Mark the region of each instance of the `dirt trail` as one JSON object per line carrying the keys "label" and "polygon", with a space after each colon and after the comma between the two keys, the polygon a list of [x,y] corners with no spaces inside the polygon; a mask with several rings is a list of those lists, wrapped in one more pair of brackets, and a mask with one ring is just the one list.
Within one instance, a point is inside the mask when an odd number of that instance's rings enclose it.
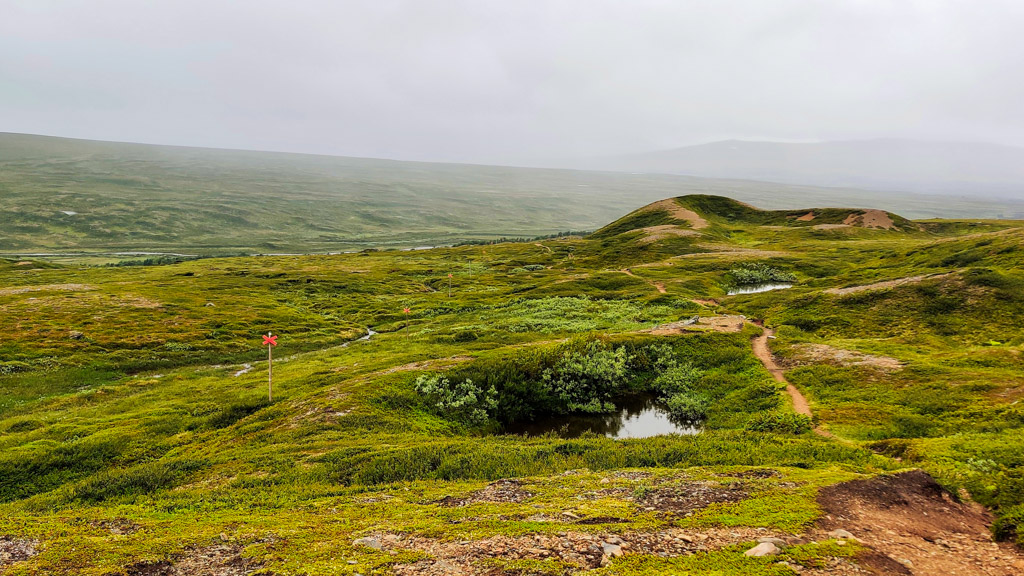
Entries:
{"label": "dirt trail", "polygon": [[667,291],[664,284],[659,282],[655,282],[639,276],[635,275],[630,269],[627,268],[619,271],[629,276],[640,279],[646,282],[656,289],[660,293],[664,294],[668,292]]}
{"label": "dirt trail", "polygon": [[794,411],[800,414],[810,417],[812,414],[808,403],[806,399],[798,389],[787,381],[784,376],[783,371],[776,363],[768,347],[767,342],[768,338],[774,334],[774,331],[769,328],[765,327],[761,335],[755,337],[752,341],[753,352],[766,368],[772,375],[776,381],[787,384],[787,393],[791,396],[793,403]]}
{"label": "dirt trail", "polygon": [[[812,417],[812,412],[808,402],[801,392],[793,385],[786,380],[783,370],[776,363],[767,343],[769,338],[774,335],[774,330],[764,326],[762,334],[752,339],[752,348],[755,355],[772,375],[775,380],[786,385],[787,392],[792,399],[794,411],[799,414]],[[831,433],[816,426],[813,431],[819,435],[830,438],[834,437]]]}

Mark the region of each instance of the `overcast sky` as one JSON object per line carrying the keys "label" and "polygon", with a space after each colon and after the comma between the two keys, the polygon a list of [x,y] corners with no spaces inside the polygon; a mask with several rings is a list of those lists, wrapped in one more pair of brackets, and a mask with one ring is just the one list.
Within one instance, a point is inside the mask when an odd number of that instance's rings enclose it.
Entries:
{"label": "overcast sky", "polygon": [[407,0],[164,0],[0,0],[0,130],[98,139],[412,159],[494,162],[646,151],[729,138],[813,141],[881,137],[985,141],[1024,146],[1024,1],[1018,0]]}

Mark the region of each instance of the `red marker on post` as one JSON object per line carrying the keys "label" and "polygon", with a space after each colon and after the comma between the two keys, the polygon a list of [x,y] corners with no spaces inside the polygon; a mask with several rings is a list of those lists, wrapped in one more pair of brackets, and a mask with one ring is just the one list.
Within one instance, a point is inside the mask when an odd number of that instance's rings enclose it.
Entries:
{"label": "red marker on post", "polygon": [[263,336],[263,345],[268,346],[268,398],[269,402],[272,402],[272,348],[277,345],[277,335],[273,335],[269,332]]}

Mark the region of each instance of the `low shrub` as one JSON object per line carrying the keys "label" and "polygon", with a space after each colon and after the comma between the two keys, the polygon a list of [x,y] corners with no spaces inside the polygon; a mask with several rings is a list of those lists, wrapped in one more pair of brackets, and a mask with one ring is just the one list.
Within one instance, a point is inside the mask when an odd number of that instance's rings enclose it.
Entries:
{"label": "low shrub", "polygon": [[738,286],[779,282],[787,283],[796,281],[796,277],[793,274],[768,265],[764,263],[754,263],[731,269],[729,273],[733,283]]}
{"label": "low shrub", "polygon": [[483,425],[497,407],[497,393],[494,387],[484,389],[476,385],[470,379],[451,381],[447,378],[437,375],[420,375],[415,382],[416,391],[427,398],[428,402],[445,417],[454,420],[462,421],[472,425]]}
{"label": "low shrub", "polygon": [[73,499],[89,502],[100,502],[111,498],[149,494],[161,489],[174,486],[186,475],[205,466],[206,461],[194,459],[164,460],[141,464],[125,469],[108,469],[94,475],[73,488],[72,493]]}
{"label": "low shrub", "polygon": [[705,371],[697,368],[690,363],[684,362],[672,366],[666,369],[653,379],[652,386],[656,393],[664,397],[669,397],[683,393],[690,392],[699,379],[705,374]]}
{"label": "low shrub", "polygon": [[585,349],[578,351],[570,351],[562,356],[554,367],[546,369],[542,375],[543,380],[558,396],[562,401],[564,411],[596,413],[614,410],[611,398],[622,386],[630,372],[630,362],[632,358],[624,347],[614,348],[599,340],[593,340],[587,344]]}
{"label": "low shrub", "polygon": [[684,392],[671,395],[664,403],[673,417],[688,422],[697,422],[702,421],[707,418],[710,405],[709,399],[701,395]]}
{"label": "low shrub", "polygon": [[755,415],[747,422],[746,429],[750,431],[792,434],[800,434],[808,432],[813,428],[811,418],[805,415],[785,412],[772,412],[763,412]]}

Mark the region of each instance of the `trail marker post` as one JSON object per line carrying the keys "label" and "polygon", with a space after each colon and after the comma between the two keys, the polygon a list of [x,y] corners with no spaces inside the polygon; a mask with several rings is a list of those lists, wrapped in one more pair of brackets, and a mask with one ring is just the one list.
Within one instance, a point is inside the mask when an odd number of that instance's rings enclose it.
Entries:
{"label": "trail marker post", "polygon": [[268,401],[272,403],[272,353],[273,347],[277,345],[277,340],[278,336],[272,335],[269,331],[263,338],[263,345],[267,346],[268,350]]}
{"label": "trail marker post", "polygon": [[448,297],[451,298],[452,284],[453,273],[448,273],[448,281],[449,279],[448,286]]}

